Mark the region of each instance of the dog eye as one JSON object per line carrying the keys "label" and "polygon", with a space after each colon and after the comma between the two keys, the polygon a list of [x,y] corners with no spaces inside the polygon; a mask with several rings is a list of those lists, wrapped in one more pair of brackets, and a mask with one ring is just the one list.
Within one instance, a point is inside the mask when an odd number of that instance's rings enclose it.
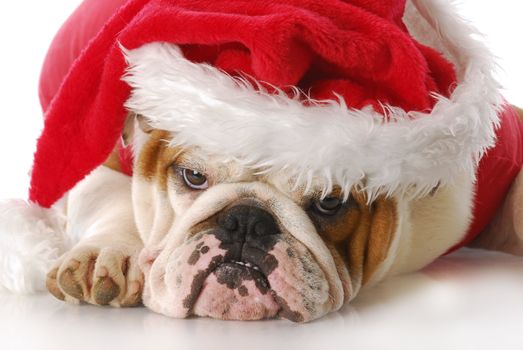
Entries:
{"label": "dog eye", "polygon": [[339,211],[343,204],[342,200],[338,198],[334,197],[327,197],[322,200],[317,200],[313,202],[313,210],[322,215],[330,216],[334,215]]}
{"label": "dog eye", "polygon": [[197,171],[189,169],[182,169],[183,180],[188,187],[195,190],[204,190],[208,188],[209,187],[209,183],[207,177],[203,174]]}

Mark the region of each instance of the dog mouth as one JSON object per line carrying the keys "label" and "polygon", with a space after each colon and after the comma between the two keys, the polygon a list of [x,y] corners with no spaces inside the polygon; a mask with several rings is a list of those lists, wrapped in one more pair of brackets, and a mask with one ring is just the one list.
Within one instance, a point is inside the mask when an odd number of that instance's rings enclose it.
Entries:
{"label": "dog mouth", "polygon": [[210,270],[206,278],[199,281],[198,296],[190,307],[194,315],[229,320],[287,319],[293,322],[303,322],[303,316],[299,313],[291,310],[285,300],[273,289],[267,276],[259,266],[251,262],[245,261],[232,260],[227,262],[218,263],[214,269]]}
{"label": "dog mouth", "polygon": [[270,289],[270,284],[267,278],[258,266],[248,262],[236,261],[231,261],[219,265],[211,274],[215,274],[219,283],[226,285],[229,289],[241,289],[243,292],[242,282],[247,281],[253,281],[256,287],[262,294],[266,294]]}
{"label": "dog mouth", "polygon": [[222,280],[226,283],[229,288],[238,288],[242,285],[238,285],[238,281],[247,280],[253,280],[257,288],[261,291],[265,291],[270,289],[270,284],[266,277],[258,266],[248,262],[236,261],[230,261],[232,262],[220,264],[215,271],[218,275],[222,276]]}

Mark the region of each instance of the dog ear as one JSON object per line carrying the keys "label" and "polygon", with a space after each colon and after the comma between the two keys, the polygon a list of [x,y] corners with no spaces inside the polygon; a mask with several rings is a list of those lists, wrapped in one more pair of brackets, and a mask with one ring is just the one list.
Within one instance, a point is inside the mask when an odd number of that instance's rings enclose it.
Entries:
{"label": "dog ear", "polygon": [[126,119],[122,133],[121,137],[121,141],[124,147],[125,147],[129,146],[132,142],[132,141],[134,134],[134,128],[135,114],[133,113],[129,113]]}
{"label": "dog ear", "polygon": [[136,115],[136,118],[138,125],[143,132],[147,134],[149,134],[155,129],[148,123],[147,118],[141,115]]}
{"label": "dog ear", "polygon": [[145,117],[141,115],[132,112],[128,114],[125,122],[121,137],[122,141],[122,144],[126,147],[132,143],[135,132],[135,126],[138,126],[143,133],[150,134],[154,130],[148,123]]}

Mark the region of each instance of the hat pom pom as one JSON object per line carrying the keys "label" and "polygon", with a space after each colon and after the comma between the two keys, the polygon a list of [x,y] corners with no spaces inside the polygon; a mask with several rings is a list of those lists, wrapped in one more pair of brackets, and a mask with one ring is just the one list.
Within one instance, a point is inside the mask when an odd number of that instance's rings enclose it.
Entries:
{"label": "hat pom pom", "polygon": [[65,231],[66,223],[65,217],[58,210],[42,208],[36,204],[20,200],[5,200],[0,202],[0,289],[20,294],[29,294],[45,290],[45,283],[46,275],[56,260],[63,254],[70,243]]}

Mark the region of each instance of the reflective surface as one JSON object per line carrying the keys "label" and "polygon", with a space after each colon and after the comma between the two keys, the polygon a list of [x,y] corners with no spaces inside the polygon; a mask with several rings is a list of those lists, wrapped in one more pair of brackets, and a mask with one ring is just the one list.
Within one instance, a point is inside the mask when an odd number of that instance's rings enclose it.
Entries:
{"label": "reflective surface", "polygon": [[450,256],[441,259],[421,272],[392,279],[362,293],[351,306],[316,322],[300,325],[286,321],[242,322],[228,322],[205,319],[176,320],[157,315],[143,308],[121,310],[83,305],[78,306],[61,303],[46,295],[26,297],[0,294],[0,335],[2,339],[1,349],[110,349],[114,348],[183,349],[323,349],[327,346],[338,349],[523,349],[523,259],[503,254],[471,250],[463,250]]}

